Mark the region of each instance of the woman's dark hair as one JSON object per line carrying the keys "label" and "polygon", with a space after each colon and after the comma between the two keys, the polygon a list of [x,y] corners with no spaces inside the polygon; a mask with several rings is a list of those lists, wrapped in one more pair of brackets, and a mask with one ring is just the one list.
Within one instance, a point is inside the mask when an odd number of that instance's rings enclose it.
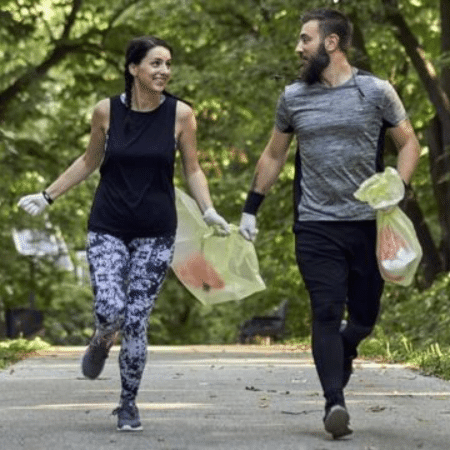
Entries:
{"label": "woman's dark hair", "polygon": [[170,45],[165,41],[159,38],[152,36],[143,36],[132,39],[129,43],[126,51],[124,72],[125,84],[125,103],[127,108],[131,109],[131,93],[133,82],[133,77],[129,71],[129,65],[134,64],[138,65],[146,56],[149,50],[159,46],[163,47],[169,50],[172,56],[173,51]]}
{"label": "woman's dark hair", "polygon": [[339,11],[336,10],[323,8],[310,11],[304,14],[301,19],[302,25],[312,20],[317,20],[319,23],[319,30],[323,39],[331,34],[336,34],[339,38],[339,49],[345,52],[351,48],[353,29],[351,22],[347,16]]}

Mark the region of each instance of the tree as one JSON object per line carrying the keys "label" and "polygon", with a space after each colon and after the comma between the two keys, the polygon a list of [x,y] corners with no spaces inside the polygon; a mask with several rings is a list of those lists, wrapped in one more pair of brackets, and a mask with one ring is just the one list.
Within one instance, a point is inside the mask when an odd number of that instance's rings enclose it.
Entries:
{"label": "tree", "polygon": [[[448,132],[449,58],[449,0],[426,0],[411,3],[404,0],[373,0],[363,3],[352,0],[293,1],[289,0],[111,0],[107,6],[100,0],[0,0],[0,48],[5,62],[0,70],[0,155],[2,166],[0,185],[0,233],[4,257],[0,259],[0,299],[7,305],[27,303],[28,266],[15,252],[11,237],[11,227],[43,227],[48,221],[60,227],[72,250],[83,248],[89,207],[97,180],[95,176],[53,205],[47,218],[28,218],[15,207],[19,195],[41,189],[85,149],[89,128],[90,113],[96,102],[123,89],[123,53],[127,41],[136,35],[155,34],[167,39],[174,47],[174,71],[170,90],[192,103],[197,115],[200,160],[207,175],[216,208],[230,220],[237,223],[256,161],[270,133],[276,101],[284,86],[297,78],[299,62],[294,50],[300,28],[299,17],[303,10],[321,6],[340,7],[351,16],[355,26],[355,63],[391,81],[402,97],[425,150],[405,206],[416,225],[424,251],[423,275],[418,278],[421,287],[431,284],[438,273],[449,270],[449,210]],[[292,210],[293,151],[280,178],[263,204],[259,221],[260,234],[256,242],[262,274],[268,285],[268,290],[238,304],[222,305],[210,309],[200,306],[170,275],[152,318],[152,325],[158,342],[185,341],[232,341],[240,321],[256,313],[262,313],[286,298],[291,302],[287,326],[292,335],[307,335],[309,331],[309,311],[306,291],[298,273],[293,251]],[[72,295],[63,296],[61,288],[67,278],[44,265],[38,269],[37,300],[43,308],[61,310],[69,297],[77,297],[76,285],[72,284]],[[178,170],[176,184],[183,186],[183,177]],[[387,163],[394,164],[395,155],[387,153]],[[83,292],[86,308],[91,308],[87,295]]]}

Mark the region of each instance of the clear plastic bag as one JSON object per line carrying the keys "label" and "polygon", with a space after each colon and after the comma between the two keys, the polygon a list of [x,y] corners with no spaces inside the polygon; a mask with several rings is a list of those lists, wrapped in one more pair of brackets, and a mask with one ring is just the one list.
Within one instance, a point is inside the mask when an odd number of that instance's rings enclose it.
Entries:
{"label": "clear plastic bag", "polygon": [[376,254],[381,275],[388,282],[405,286],[410,285],[416,272],[423,253],[412,222],[397,205],[404,195],[404,184],[395,168],[388,167],[385,171],[374,175],[364,182],[354,194],[357,199],[367,202],[376,210],[377,236]]}
{"label": "clear plastic bag", "polygon": [[265,289],[265,284],[259,273],[259,264],[253,243],[244,239],[240,234],[237,226],[231,224],[231,233],[227,236],[220,236],[205,224],[200,211],[195,201],[180,189],[176,189],[176,202],[178,221],[174,257],[171,267],[179,280],[202,304],[214,304],[234,300],[240,300],[252,294]]}

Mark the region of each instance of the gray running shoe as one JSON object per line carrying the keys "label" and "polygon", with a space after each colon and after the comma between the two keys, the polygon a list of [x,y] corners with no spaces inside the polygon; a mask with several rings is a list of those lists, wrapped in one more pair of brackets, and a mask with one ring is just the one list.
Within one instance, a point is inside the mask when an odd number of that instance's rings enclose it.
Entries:
{"label": "gray running shoe", "polygon": [[94,379],[98,377],[103,369],[107,356],[108,358],[109,351],[118,335],[118,332],[114,332],[103,335],[101,335],[96,331],[87,349],[86,350],[82,360],[82,372],[85,377],[92,379]]}
{"label": "gray running shoe", "polygon": [[352,433],[353,431],[348,427],[350,418],[347,409],[343,406],[338,404],[334,404],[326,413],[324,420],[325,430],[333,435],[333,439],[337,439],[343,437]]}
{"label": "gray running shoe", "polygon": [[118,416],[117,430],[122,431],[142,431],[142,426],[140,420],[139,412],[136,406],[134,401],[127,401],[122,403],[119,407],[114,410],[112,414]]}

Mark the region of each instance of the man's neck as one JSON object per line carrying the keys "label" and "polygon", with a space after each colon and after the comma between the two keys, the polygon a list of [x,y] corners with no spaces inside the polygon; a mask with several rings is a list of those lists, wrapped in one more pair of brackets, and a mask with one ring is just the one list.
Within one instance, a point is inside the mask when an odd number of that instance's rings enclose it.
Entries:
{"label": "man's neck", "polygon": [[330,87],[335,87],[343,84],[352,78],[353,74],[353,69],[345,56],[343,55],[338,56],[336,55],[330,62],[329,66],[324,70],[321,77],[322,83]]}

